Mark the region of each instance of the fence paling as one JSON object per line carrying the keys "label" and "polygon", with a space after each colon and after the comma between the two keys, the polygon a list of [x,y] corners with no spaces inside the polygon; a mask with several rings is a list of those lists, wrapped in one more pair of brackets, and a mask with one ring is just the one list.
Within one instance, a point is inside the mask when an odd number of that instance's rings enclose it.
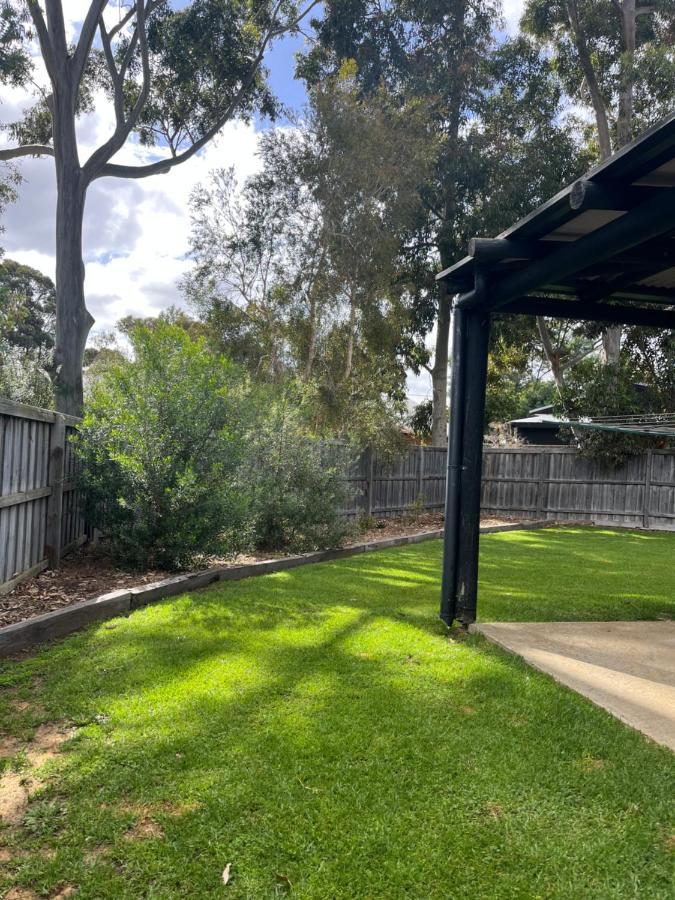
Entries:
{"label": "fence paling", "polygon": [[[602,524],[647,527],[663,530],[675,530],[675,451],[652,451],[642,456],[634,457],[616,469],[607,469],[580,456],[575,449],[562,447],[487,448],[484,453],[482,508],[487,513],[545,519],[587,519]],[[380,461],[375,454],[364,453],[348,480],[360,493],[345,514],[352,516],[360,514],[386,516],[412,510],[441,511],[444,507],[446,448],[412,447],[399,459],[388,465]]]}
{"label": "fence paling", "polygon": [[487,512],[505,514],[518,512],[537,513],[537,518],[554,519],[584,519],[601,524],[651,528],[661,530],[675,530],[675,451],[655,450],[630,459],[615,469],[603,468],[599,463],[582,458],[573,448],[546,448],[500,449],[486,448],[484,456],[483,509]]}

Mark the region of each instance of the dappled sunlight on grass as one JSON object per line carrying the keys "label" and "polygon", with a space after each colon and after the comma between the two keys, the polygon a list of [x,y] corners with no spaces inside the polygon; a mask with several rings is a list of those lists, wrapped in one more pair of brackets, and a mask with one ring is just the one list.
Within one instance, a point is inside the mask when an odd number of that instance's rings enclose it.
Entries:
{"label": "dappled sunlight on grass", "polygon": [[[75,884],[84,898],[223,897],[220,874],[227,861],[233,863],[228,897],[257,899],[280,896],[290,878],[293,896],[308,898],[398,898],[631,897],[670,898],[670,865],[665,842],[673,783],[673,757],[581,699],[475,637],[451,637],[437,618],[441,542],[432,542],[210,588],[151,607],[78,635],[22,663],[3,666],[2,724],[16,735],[41,718],[80,725],[36,804],[33,828],[0,833],[0,842],[22,848],[0,885],[21,884],[48,895],[64,883]],[[496,618],[592,618],[598,608],[617,615],[625,608],[616,587],[634,598],[630,609],[654,617],[673,607],[668,575],[674,540],[657,543],[626,541],[580,529],[485,536],[482,541],[481,614]],[[605,562],[614,557],[617,571],[603,594]],[[649,556],[649,570],[637,573],[635,559]],[[18,696],[29,706],[20,712],[13,701]],[[582,559],[587,586],[579,589]]]}
{"label": "dappled sunlight on grass", "polygon": [[481,540],[481,565],[479,591],[479,617],[483,620],[576,620],[652,619],[675,616],[675,594],[670,560],[675,549],[675,534],[651,533],[574,528],[558,528],[535,532],[519,532],[484,536]]}

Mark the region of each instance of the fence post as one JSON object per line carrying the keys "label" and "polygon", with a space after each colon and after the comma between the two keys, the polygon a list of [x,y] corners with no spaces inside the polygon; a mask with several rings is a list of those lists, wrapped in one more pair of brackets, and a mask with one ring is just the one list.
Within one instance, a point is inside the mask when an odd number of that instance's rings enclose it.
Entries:
{"label": "fence post", "polygon": [[[421,504],[422,500],[424,497],[425,457],[424,458],[425,450],[424,445],[419,445],[418,448],[419,461],[418,470],[418,504]],[[426,509],[426,502],[425,507]]]}
{"label": "fence post", "polygon": [[544,515],[544,507],[545,475],[545,471],[547,460],[547,454],[542,451],[539,455],[538,475],[537,496],[536,503],[537,509],[536,513],[537,519],[542,519]]}
{"label": "fence post", "polygon": [[648,530],[650,523],[650,500],[651,486],[653,471],[653,450],[649,449],[647,452],[647,456],[645,464],[645,479],[644,490],[643,513],[643,527]]}
{"label": "fence post", "polygon": [[61,523],[62,517],[66,430],[65,419],[62,414],[56,413],[53,425],[51,429],[48,471],[48,481],[51,491],[48,499],[47,512],[46,543],[46,554],[49,567],[54,569],[59,565],[61,553]]}
{"label": "fence post", "polygon": [[366,507],[367,516],[371,518],[373,511],[373,499],[374,477],[374,466],[375,460],[372,445],[370,445],[367,450],[366,459],[366,498],[367,502]]}

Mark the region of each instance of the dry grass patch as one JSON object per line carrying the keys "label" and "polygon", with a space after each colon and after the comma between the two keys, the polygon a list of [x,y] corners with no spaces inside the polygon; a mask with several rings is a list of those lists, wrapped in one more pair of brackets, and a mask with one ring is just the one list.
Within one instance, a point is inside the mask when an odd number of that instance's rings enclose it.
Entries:
{"label": "dry grass patch", "polygon": [[36,771],[57,756],[62,744],[74,734],[75,728],[48,723],[38,726],[30,743],[22,742],[11,736],[3,736],[0,740],[0,756],[6,759],[17,758],[20,767],[18,769],[7,768],[0,777],[0,821],[11,826],[15,826],[21,823],[33,793],[43,785],[43,781],[37,776]]}
{"label": "dry grass patch", "polygon": [[137,841],[152,839],[164,839],[164,832],[160,825],[151,819],[143,819],[133,826],[125,832],[124,837],[126,840]]}
{"label": "dry grass patch", "polygon": [[56,893],[51,895],[50,900],[63,900],[68,897],[75,895],[76,891],[76,887],[72,885],[65,885]]}

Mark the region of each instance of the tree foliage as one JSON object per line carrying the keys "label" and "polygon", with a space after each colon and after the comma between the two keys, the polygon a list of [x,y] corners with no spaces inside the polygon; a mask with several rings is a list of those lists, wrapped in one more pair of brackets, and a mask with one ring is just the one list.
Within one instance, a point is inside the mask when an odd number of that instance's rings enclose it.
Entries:
{"label": "tree foliage", "polygon": [[[475,235],[491,235],[548,197],[583,168],[573,132],[560,119],[560,92],[548,59],[524,38],[499,44],[494,34],[499,22],[499,4],[487,1],[476,3],[448,0],[432,4],[416,2],[354,0],[326,4],[324,17],[316,25],[319,40],[301,63],[300,73],[312,84],[351,61],[357,84],[366,97],[385,89],[403,111],[412,104],[425,121],[433,163],[417,179],[416,191],[425,211],[405,243],[406,270],[415,288],[415,300],[402,342],[409,364],[416,370],[427,366],[433,378],[433,443],[444,444],[450,303],[444,283],[435,283],[435,273],[463,257],[468,239]],[[425,337],[436,323],[436,338],[433,356],[425,348]]]}
{"label": "tree foliage", "polygon": [[181,569],[213,556],[255,550],[301,551],[338,546],[349,528],[339,514],[348,501],[347,487],[341,477],[349,452],[343,447],[336,460],[326,459],[326,447],[308,433],[305,385],[289,382],[282,389],[253,384],[244,370],[211,348],[204,337],[189,333],[185,319],[175,314],[149,323],[125,322],[132,355],[111,354],[91,383],[84,421],[77,434],[75,447],[83,466],[79,481],[87,520],[102,532],[104,542],[120,562],[139,568]]}
{"label": "tree foliage", "polygon": [[355,92],[352,76],[346,71],[313,91],[307,115],[294,131],[274,130],[261,140],[261,170],[240,186],[230,171],[214,172],[209,183],[194,192],[192,242],[195,266],[183,285],[190,301],[224,350],[247,366],[254,376],[280,385],[287,378],[303,380],[313,395],[312,427],[315,433],[342,435],[360,433],[362,440],[380,440],[402,403],[405,372],[400,336],[408,328],[410,284],[403,275],[401,248],[422,213],[415,186],[429,156],[423,121],[410,110],[405,118],[383,93],[364,99]]}
{"label": "tree foliage", "polygon": [[[610,416],[643,415],[672,411],[672,407],[665,407],[662,386],[658,383],[644,383],[641,379],[643,371],[630,360],[624,357],[618,367],[603,365],[597,360],[589,360],[577,367],[572,375],[567,378],[558,409],[564,416],[579,419]],[[665,439],[625,433],[614,433],[601,430],[572,429],[575,441],[583,455],[599,460],[609,466],[619,465],[627,458],[650,447],[665,446]]]}
{"label": "tree foliage", "polygon": [[349,530],[348,521],[339,514],[348,505],[350,497],[344,477],[349,457],[347,447],[340,447],[331,455],[331,447],[308,436],[303,408],[305,398],[302,386],[290,384],[268,396],[250,440],[247,472],[250,479],[249,527],[253,545],[264,550],[302,552],[340,545]]}
{"label": "tree foliage", "polygon": [[225,358],[210,353],[203,341],[192,341],[181,327],[160,322],[152,329],[139,325],[130,334],[134,357],[109,365],[94,384],[82,425],[78,430],[76,448],[83,464],[81,480],[87,518],[104,533],[116,555],[125,562],[140,567],[181,568],[208,554],[223,550],[225,533],[237,533],[245,517],[245,503],[237,480],[245,447],[246,419],[246,384],[243,375]]}
{"label": "tree foliage", "polygon": [[4,259],[0,264],[0,394],[18,401],[50,408],[53,403],[53,390],[52,383],[54,372],[53,362],[55,299],[54,285],[51,279],[34,269],[10,259]]}
{"label": "tree foliage", "polygon": [[595,116],[596,131],[593,140],[601,157],[608,156],[612,148],[619,148],[638,133],[672,111],[672,85],[675,74],[675,55],[673,51],[673,35],[675,31],[675,8],[670,0],[661,0],[645,5],[627,0],[527,0],[522,27],[553,50],[556,71],[567,94],[574,102],[590,108]]}

